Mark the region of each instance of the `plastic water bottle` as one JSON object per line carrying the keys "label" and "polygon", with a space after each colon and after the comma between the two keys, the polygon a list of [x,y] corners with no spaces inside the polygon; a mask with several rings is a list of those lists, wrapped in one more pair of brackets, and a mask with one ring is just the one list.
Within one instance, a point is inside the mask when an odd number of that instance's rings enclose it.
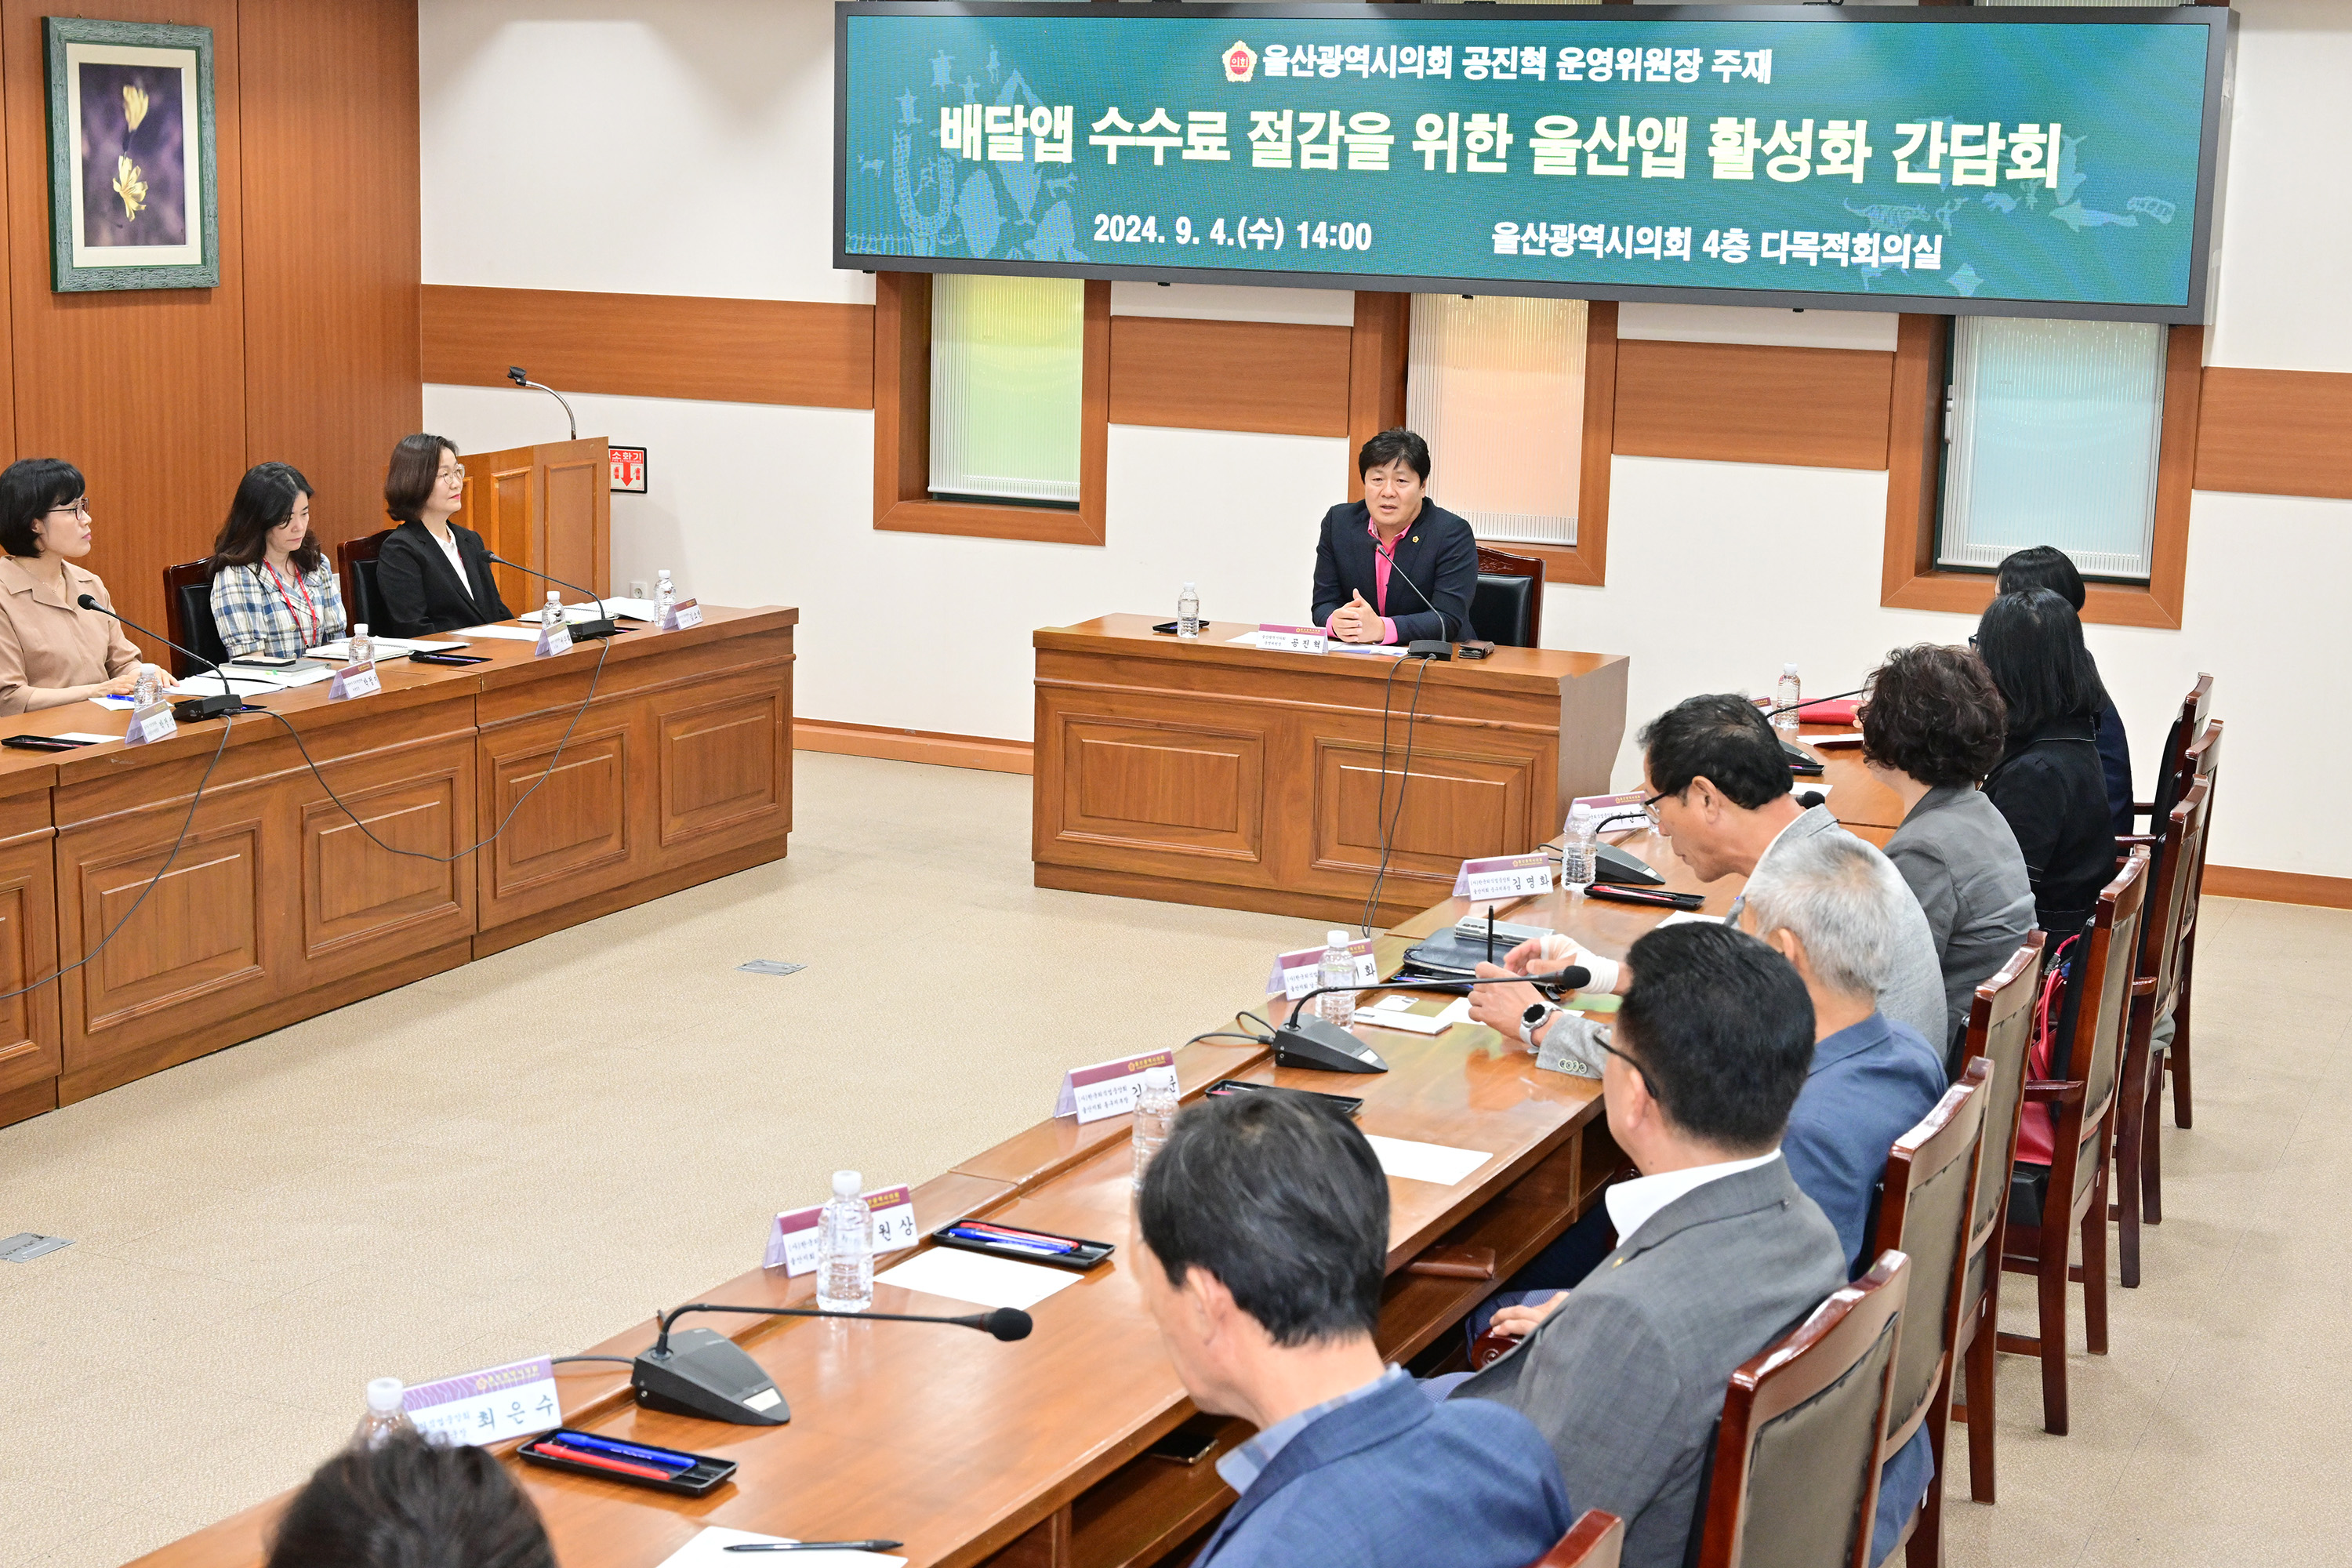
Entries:
{"label": "plastic water bottle", "polygon": [[404,1385],[400,1379],[385,1377],[370,1381],[366,1388],[366,1412],[354,1433],[351,1447],[360,1449],[373,1449],[403,1434],[415,1435],[418,1430],[404,1410]]}
{"label": "plastic water bottle", "polygon": [[667,570],[660,570],[654,596],[654,608],[653,624],[657,630],[663,628],[674,612],[675,592],[670,574]]}
{"label": "plastic water bottle", "polygon": [[1202,628],[1199,601],[1196,584],[1185,581],[1181,591],[1177,614],[1178,636],[1183,638],[1198,638]]}
{"label": "plastic water bottle", "polygon": [[1180,1104],[1178,1089],[1170,1078],[1156,1072],[1146,1075],[1139,1087],[1131,1131],[1134,1187],[1140,1191],[1149,1164],[1169,1140]]}
{"label": "plastic water bottle", "polygon": [[1580,802],[1573,805],[1567,823],[1560,879],[1563,890],[1578,897],[1595,881],[1597,874],[1596,814],[1591,805]]}
{"label": "plastic water bottle", "polygon": [[862,1174],[854,1171],[836,1171],[833,1177],[834,1196],[823,1208],[820,1220],[821,1252],[818,1274],[818,1307],[826,1311],[864,1311],[872,1305],[874,1279],[871,1211],[862,1196]]}
{"label": "plastic water bottle", "polygon": [[155,666],[142,663],[139,666],[132,694],[134,710],[142,710],[155,703],[159,699],[160,690]]}
{"label": "plastic water bottle", "polygon": [[565,621],[559,591],[551,590],[547,595],[545,607],[541,617],[541,626],[551,628],[564,625]]}
{"label": "plastic water bottle", "polygon": [[[1318,986],[1349,986],[1356,979],[1355,957],[1349,952],[1349,937],[1345,930],[1333,930],[1327,933],[1327,947],[1318,963]],[[1336,1026],[1347,1027],[1353,1020],[1358,994],[1353,988],[1329,991],[1316,999],[1318,1016]]]}
{"label": "plastic water bottle", "polygon": [[1773,728],[1787,737],[1793,738],[1801,726],[1798,709],[1801,702],[1801,689],[1797,664],[1791,662],[1784,664],[1776,689],[1774,708],[1780,710],[1774,714],[1771,721]]}
{"label": "plastic water bottle", "polygon": [[349,662],[353,665],[372,661],[373,655],[373,646],[367,623],[352,625],[348,640]]}

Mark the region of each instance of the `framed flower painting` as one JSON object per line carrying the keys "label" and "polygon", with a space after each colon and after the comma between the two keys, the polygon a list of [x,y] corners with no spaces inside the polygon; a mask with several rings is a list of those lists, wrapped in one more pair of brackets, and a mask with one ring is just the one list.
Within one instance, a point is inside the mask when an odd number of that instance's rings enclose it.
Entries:
{"label": "framed flower painting", "polygon": [[51,17],[44,18],[52,226],[52,289],[57,291],[217,287],[219,279],[212,30],[202,26]]}

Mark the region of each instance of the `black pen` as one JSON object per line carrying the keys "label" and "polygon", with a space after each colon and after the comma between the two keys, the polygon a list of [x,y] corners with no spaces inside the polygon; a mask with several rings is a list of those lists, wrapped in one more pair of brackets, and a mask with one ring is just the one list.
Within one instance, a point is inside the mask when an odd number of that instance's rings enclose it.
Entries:
{"label": "black pen", "polygon": [[729,1552],[784,1552],[804,1550],[835,1550],[885,1552],[895,1550],[903,1544],[900,1541],[877,1539],[859,1541],[746,1542],[728,1545],[722,1549]]}

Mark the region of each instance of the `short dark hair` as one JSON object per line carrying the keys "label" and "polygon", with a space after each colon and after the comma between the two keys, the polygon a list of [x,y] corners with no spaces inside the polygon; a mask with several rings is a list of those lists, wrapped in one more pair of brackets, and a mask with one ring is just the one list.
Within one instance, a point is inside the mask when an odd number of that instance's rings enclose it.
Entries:
{"label": "short dark hair", "polygon": [[1617,1015],[1616,1043],[1638,1065],[1648,1089],[1674,1127],[1693,1137],[1733,1153],[1759,1153],[1778,1143],[1812,1062],[1815,1020],[1810,995],[1792,964],[1763,942],[1717,921],[1655,928],[1633,945],[1625,959],[1633,978]]}
{"label": "short dark hair", "polygon": [[[298,497],[316,495],[312,486],[299,470],[283,462],[272,461],[256,465],[243,477],[214,547],[210,568],[214,575],[231,566],[250,566],[265,559],[268,532],[289,521]],[[307,531],[301,543],[291,554],[291,564],[306,576],[319,569],[323,558],[313,533]]]}
{"label": "short dark hair", "polygon": [[1149,1165],[1138,1205],[1143,1239],[1176,1288],[1195,1267],[1218,1279],[1279,1346],[1291,1347],[1369,1335],[1377,1327],[1388,1247],[1390,1210],[1387,1180],[1366,1137],[1346,1117],[1321,1100],[1287,1093],[1263,1092],[1202,1100],[1181,1111],[1167,1142]]}
{"label": "short dark hair", "polygon": [[1423,437],[1408,428],[1398,426],[1383,430],[1368,440],[1360,450],[1358,460],[1360,478],[1371,470],[1402,458],[1424,482],[1430,478],[1432,464],[1428,445]]}
{"label": "short dark hair", "polygon": [[2007,732],[2012,736],[2031,735],[2056,721],[2094,721],[2107,700],[2095,663],[2085,646],[2078,614],[2057,594],[2039,588],[1998,595],[1981,617],[1976,638],[1977,651],[2007,705]]}
{"label": "short dark hair", "polygon": [[421,433],[404,437],[396,445],[390,459],[383,492],[388,514],[397,521],[422,524],[421,509],[431,495],[437,478],[442,451],[458,456],[457,444],[445,437]]}
{"label": "short dark hair", "polygon": [[72,464],[51,457],[18,459],[0,472],[0,544],[12,557],[33,558],[41,554],[41,542],[34,529],[52,510],[83,499],[87,485],[81,473]]}
{"label": "short dark hair", "polygon": [[371,1448],[348,1448],[322,1465],[289,1504],[275,1529],[267,1568],[407,1568],[425,1564],[463,1564],[465,1568],[555,1568],[555,1558],[537,1510],[496,1458],[481,1447],[445,1445],[404,1435]]}
{"label": "short dark hair", "polygon": [[1891,650],[1869,679],[1869,695],[1859,714],[1864,761],[1906,773],[1930,787],[1977,783],[1998,763],[2005,746],[2007,707],[1982,661],[1967,648],[1922,644]]}
{"label": "short dark hair", "polygon": [[1997,570],[1997,594],[2011,594],[2038,588],[2049,590],[2067,601],[2079,616],[2086,601],[2084,582],[2071,557],[2055,546],[2041,545],[2020,550],[2004,558]]}
{"label": "short dark hair", "polygon": [[1696,777],[1705,776],[1736,805],[1753,811],[1791,792],[1789,761],[1768,721],[1748,698],[1735,694],[1705,694],[1686,699],[1644,726],[1637,734],[1653,789],[1678,797]]}

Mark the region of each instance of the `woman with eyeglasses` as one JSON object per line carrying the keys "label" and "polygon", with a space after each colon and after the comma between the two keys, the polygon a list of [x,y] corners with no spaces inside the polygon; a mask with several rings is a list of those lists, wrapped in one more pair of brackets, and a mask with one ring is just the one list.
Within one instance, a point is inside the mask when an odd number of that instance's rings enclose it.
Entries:
{"label": "woman with eyeglasses", "polygon": [[371,630],[399,637],[413,637],[511,619],[513,615],[498,592],[480,534],[449,521],[462,505],[465,473],[455,443],[441,436],[419,434],[402,438],[392,457],[383,490],[388,514],[401,524],[383,542],[377,560],[376,581],[384,624]]}
{"label": "woman with eyeglasses", "polygon": [[254,655],[274,658],[298,658],[307,650],[342,637],[347,619],[337,580],[310,531],[311,485],[291,465],[273,461],[253,467],[242,480],[216,542],[211,562],[210,602],[218,635],[233,658]]}
{"label": "woman with eyeglasses", "polygon": [[58,458],[26,458],[0,471],[0,716],[53,708],[103,695],[130,695],[135,685],[142,656],[112,617],[79,608],[77,601],[86,594],[110,609],[110,600],[101,579],[76,563],[91,549],[92,532],[83,476],[70,464]]}

